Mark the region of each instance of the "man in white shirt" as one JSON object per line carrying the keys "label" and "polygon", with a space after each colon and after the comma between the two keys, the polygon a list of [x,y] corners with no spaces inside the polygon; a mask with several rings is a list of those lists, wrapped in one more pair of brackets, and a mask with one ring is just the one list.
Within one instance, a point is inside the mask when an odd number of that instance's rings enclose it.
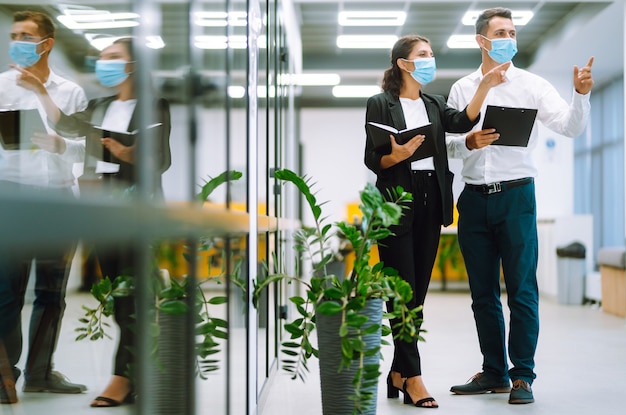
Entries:
{"label": "man in white shirt", "polygon": [[[71,383],[60,373],[53,370],[53,354],[56,347],[65,305],[65,293],[70,265],[75,249],[75,244],[61,244],[51,240],[43,248],[7,250],[0,253],[0,357],[10,367],[1,371],[0,403],[16,403],[17,399],[14,384],[21,372],[16,366],[21,356],[22,344],[21,312],[32,260],[36,262],[35,298],[32,311],[29,334],[29,350],[24,373],[23,392],[79,393],[86,390],[85,386]],[[6,194],[18,192],[37,192],[73,197],[71,188],[74,183],[72,167],[74,161],[82,161],[84,154],[84,144],[78,141],[62,138],[49,129],[47,134],[39,134],[33,138],[33,145],[30,149],[8,150],[0,147],[0,191]],[[55,28],[51,18],[41,13],[26,11],[14,13],[9,55],[16,65],[26,68],[41,79],[49,92],[65,113],[72,113],[84,109],[88,103],[83,90],[78,85],[55,74],[48,66],[48,57],[55,40]],[[0,108],[5,110],[38,109],[47,128],[45,112],[35,94],[17,85],[18,71],[12,69],[0,74]],[[12,374],[13,379],[5,379]]]}
{"label": "man in white shirt", "polygon": [[[534,372],[534,358],[539,331],[538,294],[536,275],[538,251],[534,181],[537,171],[532,158],[532,152],[537,143],[537,128],[533,127],[528,147],[496,145],[499,134],[492,129],[481,130],[481,122],[466,136],[448,137],[448,156],[463,159],[462,177],[465,187],[457,203],[459,213],[458,238],[468,274],[473,309],[483,361],[482,370],[466,384],[452,386],[451,391],[457,394],[509,393],[509,404],[525,404],[534,402],[531,385],[536,376]],[[593,83],[591,68],[593,61],[592,57],[584,68],[574,67],[573,96],[569,105],[546,80],[511,65],[506,74],[507,81],[491,89],[483,105],[482,115],[487,105],[537,109],[537,120],[552,130],[566,136],[575,137],[583,132],[589,117],[590,107],[589,98]],[[472,97],[483,75],[495,66],[511,60],[517,51],[515,29],[510,10],[502,8],[484,10],[476,21],[476,40],[481,49],[482,65],[477,71],[457,81],[452,87],[448,101],[449,105],[458,109],[464,108]],[[500,264],[504,274],[510,311],[510,326],[508,353],[513,367],[508,368],[505,322],[500,299]]]}

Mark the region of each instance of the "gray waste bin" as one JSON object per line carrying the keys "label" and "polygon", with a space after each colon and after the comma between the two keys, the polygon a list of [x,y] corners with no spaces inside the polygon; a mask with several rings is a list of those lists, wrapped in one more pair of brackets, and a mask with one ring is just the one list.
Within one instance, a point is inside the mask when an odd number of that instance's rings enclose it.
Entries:
{"label": "gray waste bin", "polygon": [[585,275],[585,249],[584,245],[578,242],[573,242],[568,245],[557,248],[557,269],[558,277],[557,292],[558,302],[562,304],[568,304],[581,305],[584,301]]}

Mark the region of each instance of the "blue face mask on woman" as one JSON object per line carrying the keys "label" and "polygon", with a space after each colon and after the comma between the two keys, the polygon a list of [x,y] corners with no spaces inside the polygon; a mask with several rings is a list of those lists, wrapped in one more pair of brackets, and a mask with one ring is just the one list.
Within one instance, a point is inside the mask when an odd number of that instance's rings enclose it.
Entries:
{"label": "blue face mask on woman", "polygon": [[516,54],[518,50],[516,44],[516,40],[511,38],[489,39],[481,35],[484,38],[491,42],[491,50],[487,51],[489,56],[495,61],[500,64],[511,61]]}
{"label": "blue face mask on woman", "polygon": [[410,73],[413,78],[422,86],[427,84],[431,82],[435,78],[436,72],[436,64],[434,56],[429,58],[420,58],[412,60],[402,59],[408,62],[413,62],[415,69]]}
{"label": "blue face mask on woman", "polygon": [[129,62],[122,60],[103,60],[101,59],[96,61],[95,66],[95,73],[98,80],[104,87],[114,87],[119,85],[127,79],[130,74],[126,72],[126,66]]}
{"label": "blue face mask on woman", "polygon": [[9,49],[9,55],[14,62],[21,67],[27,68],[32,66],[38,62],[45,51],[40,54],[37,53],[37,46],[46,40],[44,39],[37,43],[22,41],[11,41]]}

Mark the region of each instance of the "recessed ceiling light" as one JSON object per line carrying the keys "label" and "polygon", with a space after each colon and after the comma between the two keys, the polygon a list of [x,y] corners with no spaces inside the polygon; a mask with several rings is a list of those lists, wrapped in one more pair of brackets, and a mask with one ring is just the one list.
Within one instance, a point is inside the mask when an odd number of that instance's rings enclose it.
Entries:
{"label": "recessed ceiling light", "polygon": [[336,43],[339,48],[352,49],[390,49],[398,39],[398,37],[394,35],[339,35],[337,38]]}
{"label": "recessed ceiling light", "polygon": [[370,97],[381,92],[380,86],[374,85],[337,85],[332,88],[332,93],[334,97],[341,98],[365,98]]}
{"label": "recessed ceiling light", "polygon": [[447,47],[453,49],[471,49],[478,48],[478,45],[476,41],[476,35],[475,34],[471,35],[451,35],[447,42]]}
{"label": "recessed ceiling light", "polygon": [[[534,15],[532,11],[526,10],[512,10],[512,17],[513,23],[517,26],[522,26],[527,24],[531,20]],[[478,17],[483,11],[469,11],[465,13],[462,19],[462,24],[469,26],[474,26],[476,21]]]}
{"label": "recessed ceiling light", "polygon": [[338,15],[338,24],[342,26],[403,26],[406,19],[406,13],[402,11],[340,11]]}

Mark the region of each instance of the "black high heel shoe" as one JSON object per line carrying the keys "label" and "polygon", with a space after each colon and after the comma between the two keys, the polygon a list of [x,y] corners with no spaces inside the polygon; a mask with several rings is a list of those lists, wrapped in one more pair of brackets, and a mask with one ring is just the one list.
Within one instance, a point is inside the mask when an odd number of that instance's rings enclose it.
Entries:
{"label": "black high heel shoe", "polygon": [[387,398],[389,399],[394,398],[398,398],[399,396],[399,392],[403,390],[394,386],[391,375],[390,371],[387,378]]}
{"label": "black high heel shoe", "polygon": [[430,402],[437,402],[433,397],[427,397],[423,399],[418,400],[418,401],[414,403],[411,397],[407,390],[406,385],[406,379],[403,384],[404,404],[412,405],[421,408],[430,408],[434,409],[439,407],[439,405],[435,403],[434,405],[424,405],[425,403]]}

